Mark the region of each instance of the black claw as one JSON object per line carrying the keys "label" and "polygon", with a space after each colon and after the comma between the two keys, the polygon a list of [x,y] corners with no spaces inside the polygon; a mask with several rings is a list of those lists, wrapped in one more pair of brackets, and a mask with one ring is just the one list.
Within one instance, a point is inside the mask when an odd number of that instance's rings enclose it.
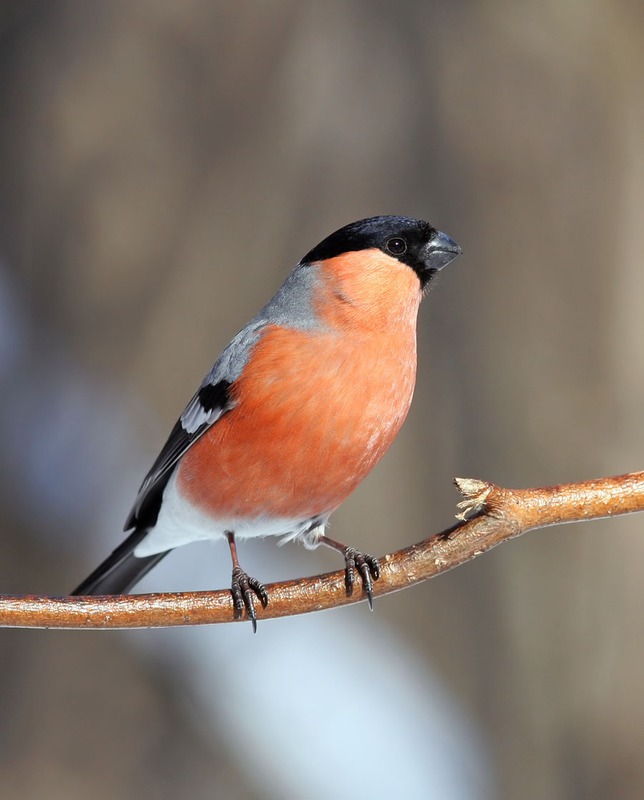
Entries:
{"label": "black claw", "polygon": [[257,596],[263,608],[266,608],[268,601],[268,595],[264,586],[256,579],[249,576],[239,567],[234,567],[232,575],[231,591],[233,600],[234,612],[234,617],[236,620],[241,619],[245,610],[247,616],[251,621],[254,634],[257,630],[257,624],[256,613],[254,605],[253,594]]}
{"label": "black claw", "polygon": [[351,547],[346,547],[344,551],[345,563],[345,582],[346,592],[349,597],[352,594],[355,581],[355,572],[358,571],[362,580],[363,589],[367,596],[367,600],[371,611],[373,608],[373,581],[378,579],[380,575],[380,568],[379,561],[371,555],[362,553]]}
{"label": "black claw", "polygon": [[368,566],[365,565],[360,571],[363,579],[363,588],[367,595],[368,604],[371,611],[373,609],[373,599],[372,592],[373,586]]}

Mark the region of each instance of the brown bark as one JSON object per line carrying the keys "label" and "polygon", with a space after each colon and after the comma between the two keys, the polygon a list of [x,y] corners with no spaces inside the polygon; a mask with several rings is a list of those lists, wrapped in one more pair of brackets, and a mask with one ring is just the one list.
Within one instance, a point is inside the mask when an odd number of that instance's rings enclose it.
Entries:
{"label": "brown bark", "polygon": [[[495,546],[530,530],[559,524],[603,518],[644,510],[644,471],[578,483],[522,490],[507,489],[475,479],[456,479],[455,483],[466,499],[460,503],[460,521],[451,528],[381,559],[381,576],[374,586],[373,596],[380,596],[405,588],[443,573],[472,559]],[[160,627],[234,622],[229,590],[209,592],[165,593],[109,597],[63,598],[36,596],[5,596],[0,599],[0,627],[106,629]],[[267,609],[257,608],[259,620],[306,613],[358,602],[365,598],[356,592],[351,596],[346,596],[343,570],[308,578],[277,583],[267,587],[270,600]]]}

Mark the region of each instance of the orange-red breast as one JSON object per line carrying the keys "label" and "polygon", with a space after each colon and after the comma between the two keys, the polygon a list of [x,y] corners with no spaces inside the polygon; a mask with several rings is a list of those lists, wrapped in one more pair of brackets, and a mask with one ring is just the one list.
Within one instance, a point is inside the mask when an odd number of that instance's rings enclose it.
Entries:
{"label": "orange-red breast", "polygon": [[180,417],[142,485],[124,528],[131,534],[72,594],[114,594],[126,592],[173,548],[196,540],[227,538],[233,562],[232,591],[236,618],[245,610],[255,626],[254,594],[265,607],[269,599],[263,585],[240,569],[235,539],[271,535],[300,540],[310,549],[324,543],[344,553],[347,593],[351,593],[356,569],[371,605],[372,581],[379,576],[378,560],[324,536],[328,517],[358,485],[388,449],[408,413],[416,380],[416,316],[423,292],[434,274],[462,252],[456,243],[424,221],[398,216],[380,216],[348,224],[325,239],[302,259],[265,307],[239,332],[221,354]]}

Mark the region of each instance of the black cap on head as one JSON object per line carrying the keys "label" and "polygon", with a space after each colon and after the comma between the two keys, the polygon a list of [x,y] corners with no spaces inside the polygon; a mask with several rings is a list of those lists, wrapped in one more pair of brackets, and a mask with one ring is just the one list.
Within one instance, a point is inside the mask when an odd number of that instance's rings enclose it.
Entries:
{"label": "black cap on head", "polygon": [[301,261],[309,263],[332,258],[350,252],[376,248],[412,268],[419,278],[424,287],[432,275],[462,252],[460,247],[446,235],[438,231],[425,221],[406,217],[394,216],[377,216],[352,223],[334,232],[309,252]]}

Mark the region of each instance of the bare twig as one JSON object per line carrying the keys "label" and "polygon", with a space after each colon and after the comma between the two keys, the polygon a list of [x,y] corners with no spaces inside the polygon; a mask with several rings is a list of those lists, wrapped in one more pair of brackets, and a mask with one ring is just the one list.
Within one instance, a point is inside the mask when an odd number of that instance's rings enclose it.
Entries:
{"label": "bare twig", "polygon": [[[381,576],[374,586],[373,594],[379,596],[402,589],[445,572],[476,557],[502,542],[535,528],[613,516],[644,510],[644,471],[615,477],[535,489],[511,490],[473,479],[456,479],[455,483],[465,499],[460,504],[459,522],[450,529],[381,559]],[[231,594],[227,589],[211,592],[169,593],[107,597],[84,597],[0,596],[0,627],[115,629],[209,624],[233,621]],[[357,602],[366,598],[359,593],[346,597],[343,570],[318,576],[268,585],[270,603],[266,609],[257,608],[258,619],[287,616],[321,610]]]}

